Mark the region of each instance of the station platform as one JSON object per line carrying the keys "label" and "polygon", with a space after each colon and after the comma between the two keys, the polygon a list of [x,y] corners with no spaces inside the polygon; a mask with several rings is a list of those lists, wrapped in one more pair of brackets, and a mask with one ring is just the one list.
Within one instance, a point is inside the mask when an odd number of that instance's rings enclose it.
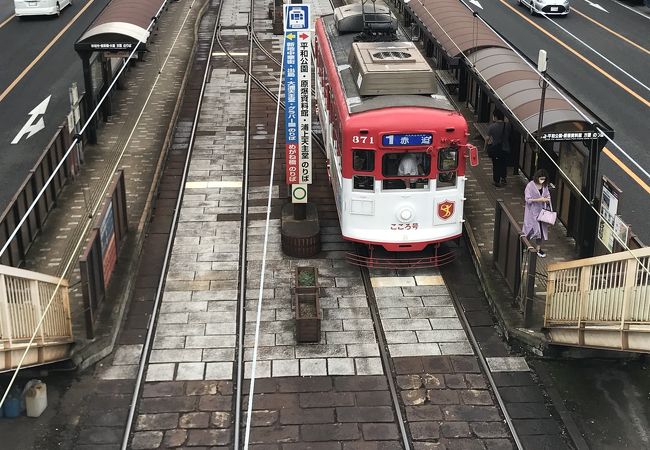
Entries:
{"label": "station platform", "polygon": [[[132,448],[164,448],[178,446],[227,445],[231,437],[221,425],[229,421],[235,319],[233,297],[237,287],[236,243],[239,233],[234,221],[217,221],[217,216],[238,213],[241,148],[235,148],[243,133],[244,76],[232,70],[215,66],[209,87],[179,225]],[[352,440],[394,440],[395,432],[377,346],[362,297],[359,275],[336,259],[349,248],[335,227],[325,227],[323,254],[315,260],[296,262],[281,255],[279,220],[272,223],[267,284],[271,307],[265,311],[261,355],[256,376],[264,379],[257,390],[267,401],[256,405],[257,444],[271,447],[280,440],[291,439],[336,413],[340,423],[313,431]],[[74,359],[79,369],[90,368],[102,387],[93,394],[98,405],[105,404],[109,413],[94,412],[77,448],[111,448],[119,434],[146,331],[154,282],[139,285],[130,278],[140,270],[153,276],[158,254],[147,254],[146,238],[170,218],[150,216],[151,190],[157,171],[161,169],[160,148],[182,146],[189,130],[187,123],[177,122],[185,69],[193,60],[193,33],[187,29],[174,55],[175,65],[164,78],[156,98],[146,107],[122,166],[128,171],[129,237],[102,318],[105,324],[96,339],[84,339],[83,305],[79,291],[72,291],[75,301],[74,328],[78,341]],[[403,391],[413,391],[407,411],[423,441],[433,434],[457,440],[459,448],[509,448],[509,439],[451,303],[452,297],[438,270],[427,270],[419,277],[402,277],[392,272],[377,272],[374,279],[384,323],[392,337],[391,351],[399,360],[396,366]],[[503,199],[514,216],[523,218],[523,192],[527,179],[509,172],[507,187],[492,186],[490,160],[482,153],[479,167],[471,168],[466,185],[466,241],[472,252],[478,276],[505,336],[520,340],[524,348],[540,348],[548,344],[540,330],[543,319],[543,304],[535,306],[534,328],[526,329],[491,262],[495,201]],[[71,215],[83,213],[84,179],[107,168],[116,146],[128,136],[129,109],[140,100],[140,92],[118,92],[114,117],[99,131],[99,144],[86,150],[89,156],[79,181],[69,186],[28,258],[28,269],[60,276],[62,257],[70,251],[65,237]],[[297,347],[286,324],[290,322],[289,273],[298,264],[316,265],[323,276],[326,343],[319,346]],[[532,399],[522,406],[522,423],[547,412],[526,366],[497,368],[506,346],[495,349],[495,369],[505,387],[529,392]],[[560,226],[555,226],[545,247],[548,257],[540,264],[575,259],[574,243]],[[157,75],[157,59],[136,67],[129,75],[147,86]],[[298,405],[280,417],[282,425],[274,436],[261,434],[283,404]],[[547,443],[557,449],[563,445],[555,421],[547,418],[538,425],[553,430]],[[431,383],[442,385],[435,407],[422,394]],[[250,226],[255,248],[259,252],[263,220],[254,220]],[[172,3],[179,13],[165,16],[178,28],[187,3]],[[249,262],[250,290],[254,290],[260,261]],[[417,309],[420,317],[403,319],[406,308]],[[79,281],[78,269],[69,273],[71,285]],[[429,342],[412,342],[416,334],[430,337]],[[247,360],[251,360],[251,336],[247,336]],[[214,137],[228,133],[228,139],[219,145]],[[481,149],[484,143],[477,132],[473,142]],[[403,308],[389,307],[398,295]],[[197,13],[193,18],[199,31],[202,25]],[[233,21],[245,20],[233,9]],[[257,130],[268,139],[273,130]],[[257,300],[250,298],[248,307],[253,310]],[[433,428],[430,420],[446,424]],[[260,188],[257,193],[261,199],[266,191]],[[160,38],[160,46],[172,36]]]}

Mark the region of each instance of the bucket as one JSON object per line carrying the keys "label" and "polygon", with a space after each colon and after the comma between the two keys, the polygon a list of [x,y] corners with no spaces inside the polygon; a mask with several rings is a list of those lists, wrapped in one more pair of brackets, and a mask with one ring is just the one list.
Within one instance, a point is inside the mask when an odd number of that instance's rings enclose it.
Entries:
{"label": "bucket", "polygon": [[39,381],[31,386],[27,390],[25,394],[26,411],[27,417],[39,417],[46,408],[47,406],[47,391],[45,383]]}

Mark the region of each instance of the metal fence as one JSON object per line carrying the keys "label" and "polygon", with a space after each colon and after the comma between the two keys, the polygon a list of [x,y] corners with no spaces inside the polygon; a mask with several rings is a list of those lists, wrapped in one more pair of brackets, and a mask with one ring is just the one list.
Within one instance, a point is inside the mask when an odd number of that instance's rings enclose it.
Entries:
{"label": "metal fence", "polygon": [[94,328],[97,314],[104,299],[117,259],[121,245],[126,237],[128,225],[126,206],[126,192],[124,171],[118,171],[106,197],[101,213],[97,218],[83,254],[79,261],[81,280],[81,289],[83,295],[86,319],[86,332],[89,339],[94,338],[95,334]]}
{"label": "metal fence", "polygon": [[22,266],[27,252],[42,229],[50,211],[55,207],[58,196],[66,183],[79,172],[79,147],[72,152],[65,164],[55,171],[56,168],[63,158],[72,141],[67,120],[59,126],[57,131],[32,169],[0,217],[0,246],[4,246],[49,178],[54,174],[53,178],[8,247],[4,254],[0,258],[0,264],[16,267]]}
{"label": "metal fence", "polygon": [[497,200],[495,211],[495,222],[493,246],[493,258],[495,266],[503,277],[510,291],[513,295],[513,304],[519,307],[523,313],[525,326],[530,327],[537,274],[537,253],[536,248],[522,233],[518,222],[509,211],[502,200]]}
{"label": "metal fence", "polygon": [[[56,361],[68,357],[70,345],[73,341],[67,281],[62,280],[58,289],[55,289],[60,279],[35,272],[0,265],[0,349],[4,355],[0,360],[0,371],[15,367],[36,329],[43,314],[47,309],[40,327],[24,362],[25,366]],[[50,308],[46,308],[51,301]]]}

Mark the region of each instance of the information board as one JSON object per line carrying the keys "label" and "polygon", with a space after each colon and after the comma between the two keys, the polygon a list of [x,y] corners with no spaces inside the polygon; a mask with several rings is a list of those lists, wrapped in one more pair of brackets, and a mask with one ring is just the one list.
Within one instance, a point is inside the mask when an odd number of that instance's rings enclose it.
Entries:
{"label": "information board", "polygon": [[311,43],[310,18],[310,5],[306,4],[293,5],[288,3],[284,8],[284,77],[285,99],[285,141],[286,183],[291,184],[311,184],[312,180],[311,118]]}
{"label": "information board", "polygon": [[[614,240],[614,228],[616,221],[619,198],[621,191],[615,186],[605,177],[602,177],[602,184],[600,210],[600,214],[598,228],[598,238],[609,252],[613,252]],[[619,233],[622,233],[618,224]]]}

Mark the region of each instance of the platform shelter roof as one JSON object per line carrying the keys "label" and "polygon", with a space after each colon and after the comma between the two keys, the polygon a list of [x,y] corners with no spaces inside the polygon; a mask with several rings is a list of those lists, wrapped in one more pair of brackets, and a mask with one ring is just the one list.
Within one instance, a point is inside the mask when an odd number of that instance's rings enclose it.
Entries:
{"label": "platform shelter roof", "polygon": [[472,11],[457,0],[412,0],[406,4],[411,13],[420,22],[436,41],[449,58],[458,58],[485,47],[507,47],[505,43],[491,30],[477,18],[473,16]]}
{"label": "platform shelter roof", "polygon": [[[512,50],[501,48],[488,48],[477,51],[469,57],[470,65],[496,94],[497,98],[501,100],[516,116],[530,133],[538,132],[538,126],[542,93],[541,80],[540,75]],[[542,128],[546,130],[579,131],[591,129],[590,122],[584,118],[591,116],[588,112],[579,110],[577,105],[569,103],[553,86],[549,85],[544,96],[544,108]]]}
{"label": "platform shelter roof", "polygon": [[75,51],[118,51],[132,50],[139,42],[143,44],[139,47],[144,50],[150,35],[150,26],[152,19],[157,18],[168,0],[111,0],[84,32],[75,44]]}

